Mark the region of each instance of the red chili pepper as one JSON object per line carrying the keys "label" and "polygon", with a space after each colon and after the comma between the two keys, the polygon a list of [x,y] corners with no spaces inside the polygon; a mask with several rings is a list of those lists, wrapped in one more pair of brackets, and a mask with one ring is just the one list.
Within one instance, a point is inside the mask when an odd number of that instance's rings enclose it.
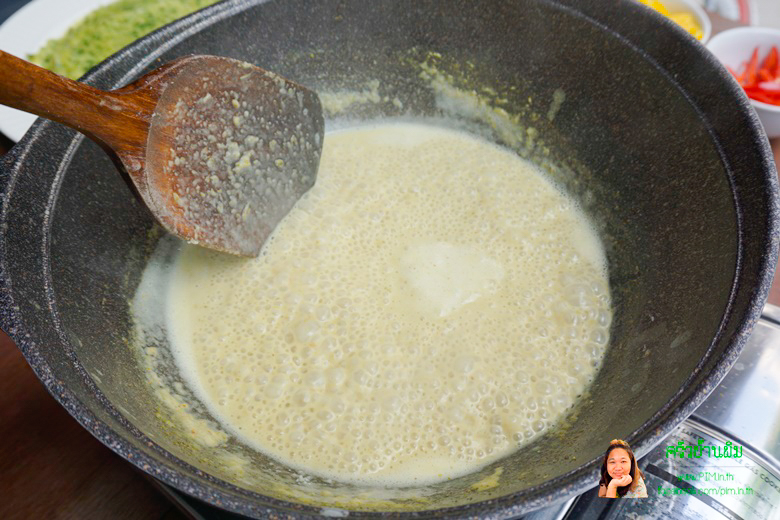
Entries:
{"label": "red chili pepper", "polygon": [[749,61],[743,64],[744,68],[742,74],[736,74],[734,70],[729,69],[751,99],[770,104],[780,106],[780,54],[774,45],[759,66],[758,47],[755,47]]}
{"label": "red chili pepper", "polygon": [[780,93],[777,93],[763,90],[759,88],[745,88],[746,92],[749,98],[762,102],[774,105],[780,105]]}
{"label": "red chili pepper", "polygon": [[751,87],[747,87],[744,89],[746,93],[760,93],[773,96],[776,95],[780,96],[780,92],[772,89],[765,89],[759,86],[767,82],[763,82]]}
{"label": "red chili pepper", "polygon": [[761,69],[766,71],[771,74],[773,79],[777,76],[775,73],[777,69],[778,65],[778,50],[774,45],[761,65]]}
{"label": "red chili pepper", "polygon": [[747,65],[744,79],[743,86],[747,87],[751,87],[756,85],[757,76],[758,48],[757,46],[754,50],[750,60]]}
{"label": "red chili pepper", "polygon": [[751,95],[751,99],[768,104],[776,106],[780,104],[780,98],[775,98],[768,96],[760,94],[756,94],[752,96]]}
{"label": "red chili pepper", "polygon": [[769,103],[769,97],[764,94],[760,92],[748,92],[747,94],[750,99],[756,101],[764,102],[765,103]]}

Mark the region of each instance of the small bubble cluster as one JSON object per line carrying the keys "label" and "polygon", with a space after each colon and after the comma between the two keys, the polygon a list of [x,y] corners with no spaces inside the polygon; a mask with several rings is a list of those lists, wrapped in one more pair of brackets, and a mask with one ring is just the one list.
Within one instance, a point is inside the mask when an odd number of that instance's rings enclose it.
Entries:
{"label": "small bubble cluster", "polygon": [[177,361],[203,400],[224,425],[247,442],[290,466],[342,481],[404,486],[443,480],[473,471],[508,454],[547,431],[575,402],[596,374],[608,343],[612,315],[603,249],[581,211],[530,164],[508,151],[463,133],[415,124],[393,124],[327,134],[317,184],[279,225],[256,260],[241,260],[192,247],[184,249],[176,263],[169,296],[169,322]]}

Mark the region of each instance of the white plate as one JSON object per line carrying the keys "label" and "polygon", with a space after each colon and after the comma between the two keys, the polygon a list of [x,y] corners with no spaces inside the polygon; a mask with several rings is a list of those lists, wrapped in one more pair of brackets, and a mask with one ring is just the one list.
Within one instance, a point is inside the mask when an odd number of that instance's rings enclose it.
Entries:
{"label": "white plate", "polygon": [[[48,40],[63,36],[69,28],[98,7],[112,3],[115,0],[32,0],[0,25],[0,50],[25,59],[30,54],[37,52]],[[0,105],[0,131],[13,141],[19,141],[35,120],[36,116]]]}

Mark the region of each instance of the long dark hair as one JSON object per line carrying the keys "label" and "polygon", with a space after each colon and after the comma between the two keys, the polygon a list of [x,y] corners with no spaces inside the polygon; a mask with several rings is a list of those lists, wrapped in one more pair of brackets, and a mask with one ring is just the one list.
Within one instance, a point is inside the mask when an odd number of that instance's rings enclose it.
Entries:
{"label": "long dark hair", "polygon": [[638,483],[637,476],[644,478],[642,471],[639,468],[635,457],[628,443],[622,440],[617,439],[613,439],[605,454],[602,465],[601,472],[601,478],[599,484],[607,487],[612,479],[607,470],[607,462],[610,454],[614,449],[619,448],[624,449],[629,455],[631,465],[630,474],[632,481],[629,485],[619,487],[616,489],[618,497],[622,497],[630,490],[635,489]]}

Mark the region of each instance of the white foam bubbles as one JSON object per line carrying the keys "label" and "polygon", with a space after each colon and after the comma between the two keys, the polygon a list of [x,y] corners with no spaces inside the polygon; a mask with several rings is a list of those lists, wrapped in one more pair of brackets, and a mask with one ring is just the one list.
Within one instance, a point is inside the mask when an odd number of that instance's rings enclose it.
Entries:
{"label": "white foam bubbles", "polygon": [[177,259],[168,296],[168,322],[177,362],[193,388],[223,425],[251,445],[291,466],[337,480],[379,485],[411,485],[443,480],[477,470],[546,432],[577,399],[596,372],[607,344],[611,312],[603,249],[580,210],[531,165],[510,152],[463,133],[419,125],[399,124],[344,131],[327,135],[316,185],[276,229],[257,260],[242,261],[187,246]]}

